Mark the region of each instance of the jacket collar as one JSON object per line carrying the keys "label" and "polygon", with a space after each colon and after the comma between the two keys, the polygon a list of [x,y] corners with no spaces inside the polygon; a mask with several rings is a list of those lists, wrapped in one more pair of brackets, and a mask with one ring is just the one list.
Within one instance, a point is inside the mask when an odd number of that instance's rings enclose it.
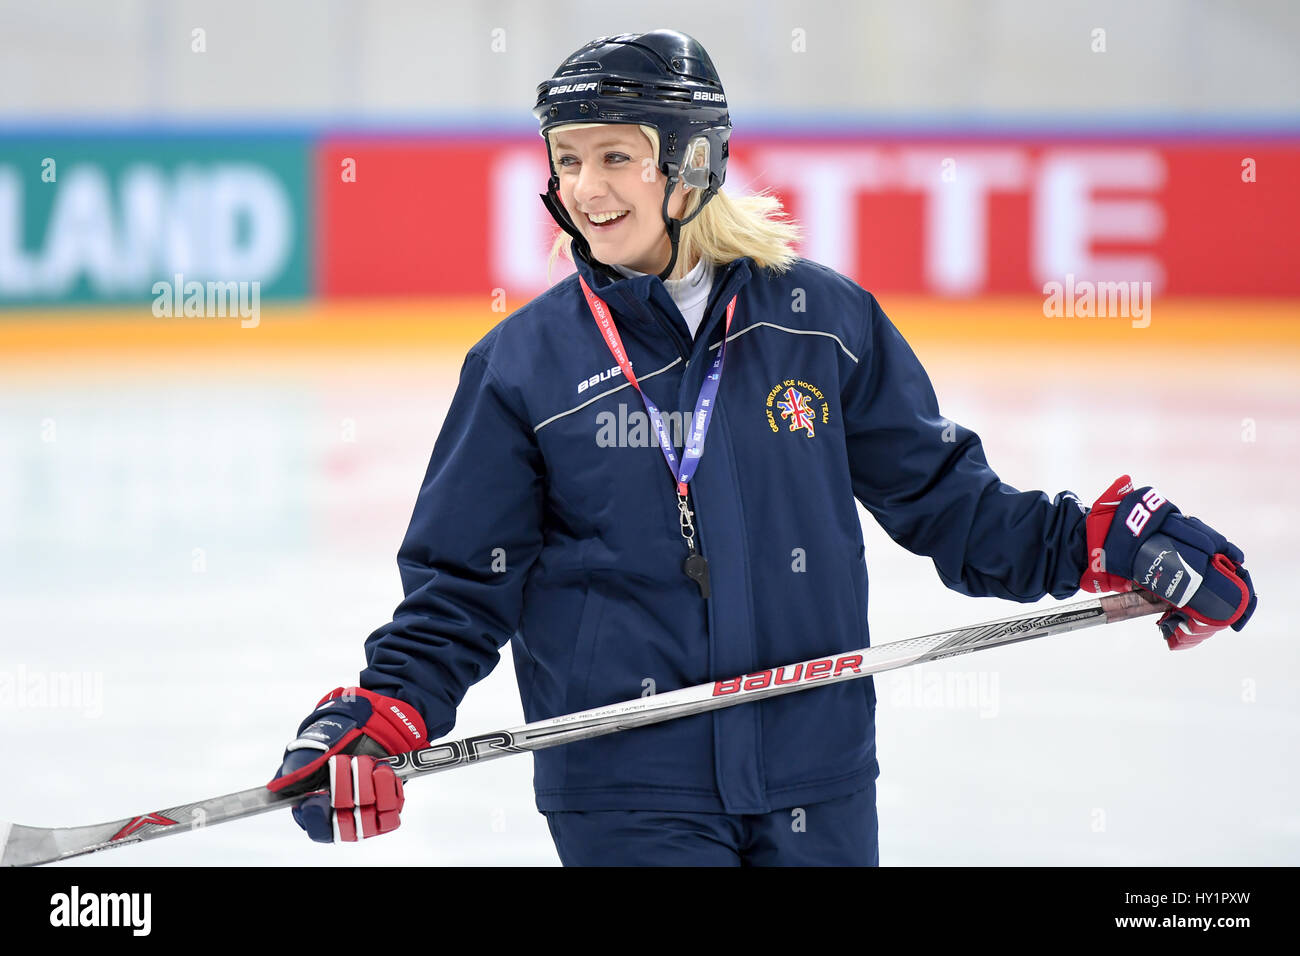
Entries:
{"label": "jacket collar", "polygon": [[[576,269],[594,293],[621,314],[641,323],[657,324],[656,312],[663,316],[678,314],[677,307],[662,280],[656,275],[646,274],[614,280],[601,272],[597,272],[585,258],[578,256],[575,260]],[[715,268],[712,288],[707,309],[698,334],[704,334],[719,308],[718,304],[727,302],[750,280],[756,268],[752,258],[743,257]]]}

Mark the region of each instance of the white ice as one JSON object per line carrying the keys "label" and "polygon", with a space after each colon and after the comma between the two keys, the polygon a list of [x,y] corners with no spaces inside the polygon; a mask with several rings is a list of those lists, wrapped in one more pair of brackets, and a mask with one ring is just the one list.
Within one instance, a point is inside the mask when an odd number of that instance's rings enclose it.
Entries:
{"label": "white ice", "polygon": [[[236,371],[211,362],[196,369],[113,372],[111,361],[7,370],[0,378],[0,682],[8,675],[8,697],[0,692],[0,819],[40,826],[78,825],[118,819],[260,784],[270,777],[297,722],[325,690],[356,680],[365,635],[389,617],[401,596],[394,556],[459,371],[461,356],[430,353],[385,361],[335,362]],[[1167,652],[1150,619],[995,650],[878,678],[879,815],[883,864],[1296,864],[1300,859],[1296,758],[1300,729],[1300,650],[1285,603],[1298,579],[1293,473],[1300,460],[1300,398],[1290,375],[1252,366],[1206,375],[1086,388],[1085,370],[1065,362],[1036,375],[1011,358],[937,353],[931,367],[946,415],[980,432],[995,470],[1017,488],[1073,489],[1088,503],[1123,470],[1226,533],[1245,549],[1263,603],[1252,625],[1186,653]],[[559,863],[531,790],[532,757],[521,755],[412,782],[399,833],[343,848],[312,845],[283,811],[80,859],[78,865],[477,864],[552,865]],[[1026,611],[1010,602],[970,599],[943,589],[929,561],[900,550],[863,511],[871,586],[870,622],[875,643]],[[455,736],[523,723],[507,646],[501,665],[465,698]],[[59,674],[69,675],[55,701],[34,696]]]}

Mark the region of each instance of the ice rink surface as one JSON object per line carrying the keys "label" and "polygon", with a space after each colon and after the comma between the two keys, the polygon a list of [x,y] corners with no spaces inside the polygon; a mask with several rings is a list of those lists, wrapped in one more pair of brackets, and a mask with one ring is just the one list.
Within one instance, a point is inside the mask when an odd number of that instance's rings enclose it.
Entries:
{"label": "ice rink surface", "polygon": [[[299,720],[328,689],[355,681],[366,635],[389,618],[401,595],[394,559],[465,349],[350,358],[337,354],[280,368],[123,364],[106,357],[9,363],[0,379],[0,682],[0,760],[7,769],[0,819],[41,827],[104,822],[258,785],[270,777]],[[1194,369],[1103,375],[1098,358],[1048,361],[990,350],[928,348],[922,353],[948,417],[978,431],[1001,479],[1017,487],[1075,491],[1087,503],[1126,470],[1243,547],[1262,605],[1244,633],[1225,632],[1190,653],[1167,652],[1151,618],[981,653],[877,677],[881,864],[1294,865],[1300,862],[1297,754],[1300,736],[1300,649],[1284,604],[1299,579],[1294,473],[1300,461],[1300,397],[1294,357],[1209,360]],[[283,811],[79,859],[77,865],[558,865],[531,788],[532,758],[524,754],[411,782],[399,833],[343,848],[312,845]],[[945,591],[929,561],[899,549],[864,511],[873,644],[1024,612],[1028,607]],[[523,723],[507,645],[501,665],[466,696],[454,737]]]}

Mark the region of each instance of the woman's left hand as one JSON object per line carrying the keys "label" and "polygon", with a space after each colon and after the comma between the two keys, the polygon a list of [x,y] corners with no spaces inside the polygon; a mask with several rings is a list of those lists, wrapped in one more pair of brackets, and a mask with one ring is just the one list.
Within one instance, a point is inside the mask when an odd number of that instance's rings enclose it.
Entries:
{"label": "woman's left hand", "polygon": [[1135,585],[1152,593],[1172,607],[1157,623],[1171,650],[1195,646],[1227,626],[1240,632],[1255,610],[1257,599],[1240,549],[1197,518],[1187,516],[1150,486],[1135,489],[1129,476],[1123,475],[1096,501],[1086,520],[1088,560],[1080,586],[1093,593],[1131,590]]}

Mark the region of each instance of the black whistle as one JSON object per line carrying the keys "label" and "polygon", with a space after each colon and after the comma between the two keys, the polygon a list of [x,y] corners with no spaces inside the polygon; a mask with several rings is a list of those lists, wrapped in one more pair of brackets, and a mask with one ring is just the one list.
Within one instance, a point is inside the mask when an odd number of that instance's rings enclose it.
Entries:
{"label": "black whistle", "polygon": [[706,599],[710,597],[708,564],[705,558],[697,552],[693,552],[685,561],[683,569],[687,577],[694,581],[698,585],[702,597]]}

